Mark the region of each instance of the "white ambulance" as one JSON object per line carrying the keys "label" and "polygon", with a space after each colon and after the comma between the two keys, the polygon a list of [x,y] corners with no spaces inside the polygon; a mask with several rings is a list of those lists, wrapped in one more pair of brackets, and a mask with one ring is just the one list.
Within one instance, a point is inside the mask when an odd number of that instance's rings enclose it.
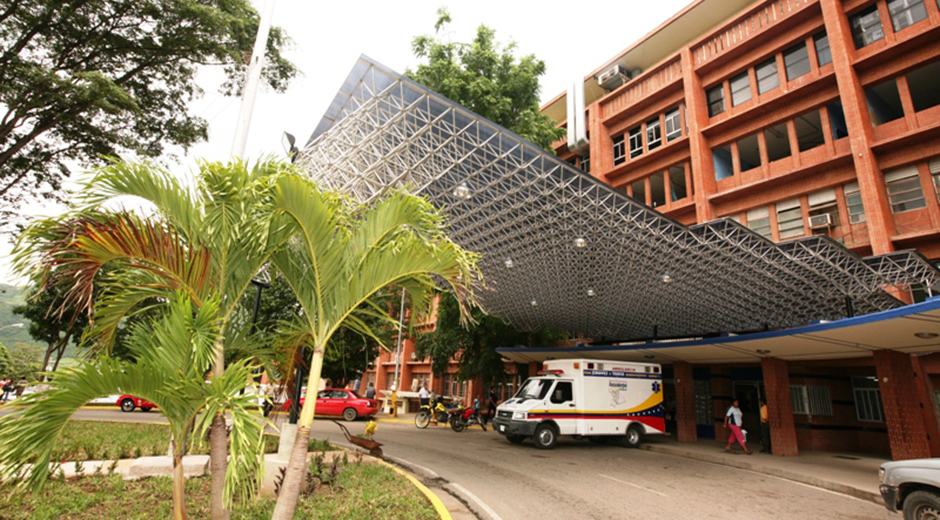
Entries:
{"label": "white ambulance", "polygon": [[493,422],[497,432],[506,436],[511,443],[518,444],[531,437],[537,447],[543,449],[553,449],[559,435],[571,435],[597,442],[613,440],[624,446],[637,447],[643,435],[665,433],[661,366],[654,364],[584,359],[545,361],[539,376],[527,379],[512,398],[499,405]]}

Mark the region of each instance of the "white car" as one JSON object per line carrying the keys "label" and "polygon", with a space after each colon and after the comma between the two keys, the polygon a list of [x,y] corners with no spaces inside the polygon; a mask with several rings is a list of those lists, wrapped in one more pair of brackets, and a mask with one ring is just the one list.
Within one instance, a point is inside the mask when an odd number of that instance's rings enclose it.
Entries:
{"label": "white car", "polygon": [[931,458],[890,462],[882,464],[879,471],[880,481],[879,491],[884,499],[886,508],[893,512],[903,511],[905,520],[923,520],[940,518],[940,458]]}

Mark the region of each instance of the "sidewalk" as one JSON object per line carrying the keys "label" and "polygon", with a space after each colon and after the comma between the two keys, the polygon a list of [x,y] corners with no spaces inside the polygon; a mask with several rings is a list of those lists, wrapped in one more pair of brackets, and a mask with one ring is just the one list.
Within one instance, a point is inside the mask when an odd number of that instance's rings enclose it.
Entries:
{"label": "sidewalk", "polygon": [[757,472],[806,484],[851,496],[883,505],[883,500],[878,491],[879,478],[878,473],[880,465],[890,459],[865,454],[801,451],[798,457],[783,457],[755,452],[751,457],[742,453],[739,446],[736,454],[725,453],[723,442],[705,438],[694,444],[677,442],[673,436],[648,436],[643,439],[641,449],[709,462]]}

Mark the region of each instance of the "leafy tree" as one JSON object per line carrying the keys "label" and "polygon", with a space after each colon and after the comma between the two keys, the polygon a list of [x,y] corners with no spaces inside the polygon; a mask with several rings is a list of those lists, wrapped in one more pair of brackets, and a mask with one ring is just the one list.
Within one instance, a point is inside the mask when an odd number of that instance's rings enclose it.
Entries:
{"label": "leafy tree", "polygon": [[[87,314],[78,312],[73,308],[62,308],[63,288],[56,286],[50,287],[44,291],[40,291],[38,286],[32,286],[27,293],[25,304],[13,308],[13,312],[29,320],[29,333],[32,338],[47,345],[41,367],[48,367],[52,373],[56,370],[66,350],[72,343],[73,339],[80,339],[82,332],[87,324]],[[63,312],[55,312],[61,308]]]}
{"label": "leafy tree", "polygon": [[426,200],[398,192],[391,192],[370,206],[363,206],[337,194],[320,192],[309,178],[298,176],[278,178],[275,208],[286,217],[284,223],[294,238],[289,248],[276,252],[272,262],[293,290],[303,310],[292,326],[284,331],[284,344],[299,349],[306,348],[312,351],[312,361],[307,383],[307,392],[298,423],[296,438],[272,519],[285,520],[293,518],[305,470],[310,430],[315,415],[316,395],[326,352],[337,332],[344,327],[378,341],[376,332],[363,317],[368,316],[392,325],[396,321],[374,299],[381,290],[393,284],[404,288],[418,309],[428,308],[431,296],[436,292],[435,280],[456,291],[458,307],[466,315],[473,300],[469,281],[479,275],[476,267],[477,255],[465,251],[447,238],[442,217]]}
{"label": "leafy tree", "polygon": [[[12,375],[13,362],[11,357],[6,347],[0,342],[0,379],[8,377]],[[2,391],[1,387],[0,391]]]}
{"label": "leafy tree", "polygon": [[[242,82],[246,57],[250,55],[259,19],[249,0],[0,0],[0,222],[9,222],[18,204],[36,194],[55,199],[63,178],[69,176],[69,164],[90,164],[103,155],[114,156],[127,150],[143,157],[159,157],[167,145],[189,146],[207,138],[207,121],[188,112],[187,103],[202,92],[194,79],[201,66],[221,66],[228,76],[222,93],[232,94]],[[271,87],[282,92],[298,71],[280,54],[288,40],[282,29],[274,27],[268,40],[264,76]]]}
{"label": "leafy tree", "polygon": [[17,400],[23,407],[0,419],[0,477],[5,481],[24,473],[30,463],[29,477],[15,482],[20,489],[37,491],[47,482],[53,448],[72,415],[83,405],[93,399],[115,393],[130,393],[146,399],[157,405],[169,423],[172,435],[174,519],[186,519],[182,457],[186,454],[188,432],[195,431],[192,441],[205,435],[215,414],[228,412],[233,424],[230,441],[231,461],[226,481],[226,491],[229,495],[240,485],[255,491],[263,454],[263,423],[257,421],[251,396],[241,394],[251,370],[247,359],[230,365],[223,376],[204,381],[204,375],[210,368],[214,355],[217,322],[222,310],[218,296],[196,306],[187,294],[180,292],[172,296],[168,311],[158,318],[135,326],[128,339],[128,347],[134,354],[135,362],[123,362],[104,356],[57,375],[50,383],[50,389]]}
{"label": "leafy tree", "polygon": [[433,331],[419,334],[416,339],[416,352],[419,357],[430,357],[432,361],[432,370],[436,376],[445,373],[452,359],[456,359],[460,365],[458,377],[464,380],[480,379],[485,387],[504,380],[505,376],[505,365],[502,357],[495,349],[524,345],[538,347],[555,345],[565,335],[545,329],[532,333],[520,332],[499,317],[487,314],[477,307],[472,312],[473,324],[467,327],[461,326],[459,311],[452,294],[444,293],[438,306],[436,327]]}
{"label": "leafy tree", "polygon": [[[530,54],[518,60],[514,57],[515,42],[503,45],[495,41],[495,31],[481,24],[472,43],[449,42],[425,35],[414,38],[412,48],[416,57],[427,59],[427,63],[405,73],[408,77],[458,103],[472,111],[499,124],[547,150],[552,151],[551,143],[561,138],[565,131],[539,111],[539,77],[546,72],[545,63]],[[438,33],[451,19],[449,12],[441,7],[435,29]]]}
{"label": "leafy tree", "polygon": [[10,374],[17,381],[24,379],[30,382],[37,380],[39,374],[42,370],[42,366],[40,360],[42,356],[42,352],[40,348],[23,344],[19,344],[10,352],[11,366]]}
{"label": "leafy tree", "polygon": [[[212,378],[222,379],[226,374],[225,352],[243,349],[249,332],[236,317],[242,297],[250,290],[252,280],[289,237],[283,226],[273,221],[272,201],[276,179],[290,171],[289,166],[274,162],[259,163],[250,168],[244,163],[202,163],[194,187],[183,186],[176,176],[151,164],[115,162],[98,170],[76,199],[81,207],[63,216],[35,223],[21,235],[14,260],[19,271],[43,281],[43,287],[64,286],[61,308],[93,311],[84,342],[106,353],[111,348],[123,322],[144,312],[162,313],[178,291],[187,295],[197,307],[218,296],[221,308],[213,335]],[[227,518],[231,495],[223,493],[227,472],[227,434],[221,410],[212,418],[210,440],[212,517]],[[103,203],[119,197],[135,197],[153,206],[152,214],[145,218],[127,210],[101,211]]]}

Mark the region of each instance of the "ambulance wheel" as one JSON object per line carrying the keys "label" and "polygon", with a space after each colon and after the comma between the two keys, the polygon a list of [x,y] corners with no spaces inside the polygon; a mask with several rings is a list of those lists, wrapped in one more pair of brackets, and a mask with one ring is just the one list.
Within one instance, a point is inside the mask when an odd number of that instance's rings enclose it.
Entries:
{"label": "ambulance wheel", "polygon": [[540,449],[553,449],[557,440],[557,432],[554,426],[550,424],[540,424],[536,429],[533,437],[536,447]]}
{"label": "ambulance wheel", "polygon": [[637,448],[640,443],[642,438],[642,434],[640,428],[634,425],[629,427],[625,435],[621,440],[623,447],[633,448]]}
{"label": "ambulance wheel", "polygon": [[525,440],[525,436],[521,435],[507,435],[507,438],[510,443],[516,444],[520,444]]}

